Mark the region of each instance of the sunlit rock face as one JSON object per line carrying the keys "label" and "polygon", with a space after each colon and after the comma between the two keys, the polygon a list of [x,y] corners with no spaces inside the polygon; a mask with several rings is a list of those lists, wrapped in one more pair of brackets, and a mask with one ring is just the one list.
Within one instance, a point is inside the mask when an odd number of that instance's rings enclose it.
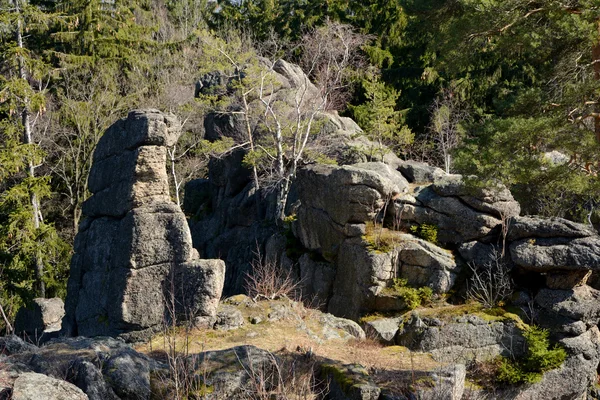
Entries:
{"label": "sunlit rock face", "polygon": [[89,177],[88,187],[92,195],[83,205],[83,217],[75,242],[75,253],[72,259],[63,331],[67,335],[96,336],[100,335],[119,336],[132,341],[142,340],[169,319],[178,316],[195,319],[209,319],[214,317],[223,286],[224,262],[215,260],[200,260],[197,252],[192,246],[190,232],[183,212],[170,198],[166,163],[166,148],[175,144],[180,134],[180,125],[174,116],[163,114],[155,110],[136,110],[110,127],[98,143]]}

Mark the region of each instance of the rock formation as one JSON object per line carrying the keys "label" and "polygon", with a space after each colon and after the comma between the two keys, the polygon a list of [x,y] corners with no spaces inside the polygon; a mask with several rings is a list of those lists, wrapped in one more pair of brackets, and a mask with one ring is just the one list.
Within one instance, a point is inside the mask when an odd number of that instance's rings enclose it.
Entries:
{"label": "rock formation", "polygon": [[27,335],[40,339],[44,334],[47,335],[61,330],[61,321],[65,313],[63,301],[59,298],[52,298],[48,299],[40,298],[35,298],[31,306],[21,308],[17,314],[15,320],[15,333],[19,335]]}
{"label": "rock formation", "polygon": [[166,170],[166,147],[174,145],[180,133],[180,126],[174,117],[152,110],[130,112],[127,118],[118,121],[108,129],[97,145],[87,187],[93,195],[83,204],[83,217],[75,242],[75,253],[72,260],[66,305],[66,315],[63,321],[63,333],[70,335],[96,336],[100,335],[121,336],[128,340],[138,340],[161,325],[166,319],[184,315],[188,318],[213,319],[223,286],[224,264],[219,260],[200,260],[197,252],[192,246],[190,232],[185,218],[179,207],[171,201]]}

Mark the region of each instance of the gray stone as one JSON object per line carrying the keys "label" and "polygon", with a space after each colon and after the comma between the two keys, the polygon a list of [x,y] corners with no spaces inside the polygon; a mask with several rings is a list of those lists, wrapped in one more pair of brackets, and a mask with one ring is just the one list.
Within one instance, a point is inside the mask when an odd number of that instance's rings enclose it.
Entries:
{"label": "gray stone", "polygon": [[344,331],[352,337],[356,339],[365,339],[366,336],[364,330],[355,322],[351,320],[343,318],[337,317],[331,314],[325,313],[320,316],[320,322],[326,326],[334,329],[338,329]]}
{"label": "gray stone", "polygon": [[207,114],[204,120],[205,139],[212,142],[220,139],[224,137],[235,138],[240,138],[245,129],[243,116],[239,114],[229,113],[221,113],[213,112]]}
{"label": "gray stone", "polygon": [[90,361],[80,359],[76,359],[72,364],[68,378],[70,381],[78,387],[88,396],[89,400],[121,400],[116,395],[110,385],[105,381],[101,371]]}
{"label": "gray stone", "polygon": [[60,330],[61,326],[61,321],[65,313],[63,301],[59,298],[43,299],[45,298],[36,298],[29,307],[22,307],[17,314],[15,320],[15,331],[17,334],[24,333],[33,336],[40,336],[45,332],[52,332]]}
{"label": "gray stone", "polygon": [[518,356],[523,354],[525,341],[516,323],[509,320],[488,322],[474,315],[438,326],[428,326],[425,321],[414,313],[411,317],[403,326],[397,337],[397,343],[415,350],[431,353],[434,359],[443,362],[455,362],[459,361],[466,362],[474,360],[489,360],[499,355],[508,356]]}
{"label": "gray stone", "polygon": [[322,378],[327,380],[327,384],[329,389],[328,397],[334,400],[378,400],[382,390],[373,382],[367,371],[363,366],[356,364],[343,364],[332,361],[326,363],[321,366],[321,372]]}
{"label": "gray stone", "polygon": [[328,304],[328,312],[341,317],[357,320],[362,312],[376,309],[376,299],[381,290],[394,275],[397,252],[393,251],[386,253],[370,252],[360,238],[352,238],[344,241],[340,247],[337,263],[337,278],[334,282],[333,289],[333,294]]}
{"label": "gray stone", "polygon": [[311,250],[319,250],[326,259],[331,259],[330,255],[336,254],[340,243],[346,237],[344,233],[346,224],[355,224],[373,220],[392,197],[407,190],[407,182],[395,171],[383,163],[367,163],[340,167],[325,165],[312,165],[299,171],[297,179],[298,195],[301,200],[301,204],[295,229],[295,234],[305,247]]}
{"label": "gray stone", "polygon": [[[214,390],[205,394],[203,398],[210,400],[223,400],[259,396],[265,394],[255,392],[262,384],[268,386],[277,384],[279,358],[271,353],[253,346],[239,346],[224,350],[203,352],[193,358],[196,364],[196,373],[203,378],[203,383]],[[258,381],[263,378],[263,382]]]}
{"label": "gray stone", "polygon": [[177,265],[174,269],[173,281],[175,290],[172,297],[175,301],[175,313],[179,319],[188,320],[193,320],[199,317],[213,317],[216,315],[221,293],[223,289],[225,272],[225,263],[221,260],[196,260]]}
{"label": "gray stone", "polygon": [[395,204],[394,211],[400,220],[406,223],[426,224],[436,226],[438,233],[438,241],[445,243],[460,243],[480,239],[489,234],[491,230],[501,223],[500,219],[493,215],[477,210],[456,197],[443,197],[438,194],[430,186],[418,190],[414,195],[418,205],[405,204],[399,199]]}
{"label": "gray stone", "polygon": [[399,318],[380,318],[366,322],[364,324],[364,328],[366,335],[385,344],[392,344],[399,329],[402,318],[398,317]]}
{"label": "gray stone", "polygon": [[105,396],[109,400],[112,392],[120,399],[135,400],[150,399],[150,372],[154,368],[154,362],[144,355],[135,351],[122,341],[111,338],[89,338],[80,337],[55,339],[44,346],[29,359],[28,363],[34,371],[53,377],[65,377],[74,382],[90,396]]}
{"label": "gray stone", "polygon": [[65,381],[49,377],[45,375],[36,373],[23,373],[15,380],[12,395],[12,400],[87,400],[88,396],[83,393],[79,388]]}
{"label": "gray stone", "polygon": [[424,400],[436,400],[440,399],[455,400],[462,400],[465,388],[466,369],[464,364],[455,364],[450,366],[434,369],[430,375],[433,387],[431,388],[419,388],[418,392],[418,398]]}
{"label": "gray stone", "polygon": [[398,166],[398,170],[403,174],[410,183],[421,183],[434,182],[436,177],[440,177],[446,174],[442,169],[435,167],[429,165],[425,163],[416,161],[409,160],[407,161],[402,161],[400,165]]}
{"label": "gray stone", "polygon": [[341,245],[337,259],[337,274],[333,286],[333,292],[327,310],[333,314],[357,320],[361,313],[373,311],[399,311],[406,308],[404,301],[397,296],[391,296],[384,289],[394,278],[401,277],[407,279],[409,285],[416,287],[428,286],[437,294],[447,293],[453,286],[460,268],[455,262],[452,253],[435,245],[407,234],[395,233],[397,241],[393,248],[387,251],[371,250],[361,238],[346,239]]}
{"label": "gray stone", "polygon": [[228,305],[221,305],[218,309],[216,316],[216,322],[214,327],[218,330],[232,330],[240,328],[244,323],[244,318],[240,310],[234,306]]}
{"label": "gray stone", "polygon": [[550,238],[559,237],[580,238],[592,236],[597,236],[597,233],[593,227],[571,221],[561,218],[547,218],[536,216],[525,216],[521,217],[513,217],[508,222],[508,228],[507,240],[513,241],[525,238]]}
{"label": "gray stone", "polygon": [[119,353],[108,359],[102,367],[104,379],[111,384],[114,391],[119,398],[123,400],[133,400],[150,399],[151,392],[150,379],[150,369],[148,361],[132,351]]}
{"label": "gray stone", "polygon": [[146,110],[134,110],[129,113],[127,118],[119,120],[108,129],[99,141],[94,156],[94,161],[100,161],[110,156],[122,153],[125,150],[132,150],[142,146],[156,146],[167,147],[175,144],[180,134],[181,126],[179,122],[175,116],[171,114],[166,115],[155,109],[148,109]]}
{"label": "gray stone", "polygon": [[[90,177],[89,188],[93,195],[84,203],[82,223],[76,239],[67,291],[62,333],[66,335],[79,335],[94,336],[103,335],[120,336],[129,340],[144,340],[161,326],[170,313],[165,302],[165,285],[173,292],[184,293],[189,306],[193,308],[193,317],[214,315],[223,281],[223,265],[219,262],[199,261],[198,253],[192,246],[191,234],[186,219],[180,208],[171,201],[166,170],[166,147],[175,144],[180,131],[180,125],[173,116],[164,115],[155,110],[131,112],[128,117],[115,123],[101,139],[95,151]],[[182,288],[166,280],[173,271],[195,284]]]}
{"label": "gray stone", "polygon": [[5,355],[10,355],[24,353],[31,353],[37,351],[38,347],[25,341],[15,335],[7,335],[9,336],[0,337],[0,354]]}
{"label": "gray stone", "polygon": [[460,175],[442,175],[435,178],[432,188],[437,194],[443,197],[457,197],[466,203],[471,207],[482,212],[491,214],[497,218],[508,218],[518,216],[520,212],[520,206],[514,199],[507,187],[500,183],[490,185],[482,186],[475,184],[469,184],[467,180]]}
{"label": "gray stone", "polygon": [[585,399],[588,388],[597,382],[597,368],[599,360],[600,336],[598,328],[594,327],[579,337],[562,339],[561,343],[565,346],[569,355],[566,361],[558,368],[545,373],[540,382],[524,387],[512,398],[516,400],[545,399]]}
{"label": "gray stone", "polygon": [[570,290],[561,290],[541,289],[535,297],[535,302],[541,309],[540,324],[557,330],[564,330],[563,325],[567,326],[578,321],[582,322],[589,327],[597,325],[600,320],[600,291],[584,285],[576,287]]}
{"label": "gray stone", "polygon": [[316,261],[312,259],[310,254],[306,253],[299,258],[298,264],[300,271],[300,284],[303,290],[303,296],[314,299],[317,305],[325,305],[331,295],[336,274],[336,270],[335,265],[324,261]]}
{"label": "gray stone", "polygon": [[544,238],[522,239],[511,243],[510,248],[510,252],[512,260],[516,265],[525,269],[540,272],[544,272],[556,270],[576,271],[581,270],[595,270],[600,269],[600,237],[592,236],[593,237],[573,238]]}
{"label": "gray stone", "polygon": [[409,285],[415,287],[429,286],[434,292],[439,294],[446,293],[452,288],[461,269],[456,263],[453,255],[450,251],[446,250],[424,240],[406,234],[400,236],[400,242],[398,250],[398,264],[401,277],[407,280]]}
{"label": "gray stone", "polygon": [[273,66],[273,70],[279,74],[285,79],[281,80],[285,82],[294,90],[294,94],[300,99],[306,102],[318,102],[320,97],[320,92],[304,72],[298,65],[286,62],[284,59],[278,59]]}
{"label": "gray stone", "polygon": [[473,241],[461,244],[458,248],[458,252],[465,261],[470,262],[477,266],[481,266],[489,264],[494,264],[497,258],[501,253],[499,249],[492,245],[476,241]]}

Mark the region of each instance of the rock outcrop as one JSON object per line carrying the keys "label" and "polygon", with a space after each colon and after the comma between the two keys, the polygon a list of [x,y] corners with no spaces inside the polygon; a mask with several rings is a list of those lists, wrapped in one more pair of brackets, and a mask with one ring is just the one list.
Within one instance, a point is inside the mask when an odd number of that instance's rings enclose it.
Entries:
{"label": "rock outcrop", "polygon": [[[507,187],[499,183],[483,182],[474,177],[448,174],[442,170],[420,162],[399,160],[391,154],[374,161],[367,150],[374,144],[357,134],[361,131],[353,122],[334,113],[322,113],[320,117],[325,135],[315,135],[323,146],[323,154],[336,161],[337,165],[316,164],[310,160],[298,171],[288,199],[286,227],[265,223],[265,216],[272,215],[273,195],[264,190],[255,190],[248,170],[243,167],[244,150],[240,150],[210,164],[208,179],[191,182],[186,189],[186,213],[191,216],[194,245],[204,256],[223,258],[229,267],[226,282],[228,293],[242,292],[244,276],[252,271],[251,261],[259,251],[263,257],[297,276],[303,293],[313,298],[333,315],[357,320],[366,314],[379,313],[391,318],[365,318],[367,331],[385,343],[396,342],[431,353],[439,359],[445,353],[466,362],[502,355],[517,356],[525,351],[522,333],[526,321],[548,328],[553,341],[561,343],[570,355],[562,368],[546,374],[542,381],[524,390],[503,393],[510,398],[538,397],[577,398],[592,382],[598,361],[595,330],[599,320],[600,237],[594,228],[562,219],[520,216],[521,208]],[[491,319],[483,315],[460,315],[454,319],[418,318],[409,321],[399,315],[413,306],[400,289],[429,287],[435,299],[463,300],[468,296],[471,274],[501,269],[510,285],[511,278],[519,291],[510,301],[519,314],[517,319]],[[299,68],[280,61],[274,69],[280,86],[269,95],[284,103],[292,101],[299,88],[304,88],[318,102],[319,96]],[[213,140],[223,136],[240,137],[244,129],[236,115],[213,114],[204,120],[208,139]],[[228,91],[228,77],[213,74],[200,81],[199,92],[222,94]],[[574,385],[563,385],[575,373]],[[593,271],[592,287],[587,283]]]}
{"label": "rock outcrop", "polygon": [[[190,232],[184,215],[178,206],[171,201],[166,170],[166,148],[176,143],[181,127],[174,117],[152,110],[130,112],[128,117],[117,122],[109,128],[97,145],[87,187],[93,195],[83,204],[83,217],[75,242],[75,253],[72,259],[63,329],[64,334],[91,336],[121,336],[129,340],[139,340],[162,324],[166,318],[185,314],[188,318],[213,318],[223,285],[224,265],[222,261],[200,260],[197,252],[192,246]],[[169,303],[178,305],[175,310],[168,310],[166,299],[174,299]]]}
{"label": "rock outcrop", "polygon": [[63,301],[59,298],[43,299],[45,298],[35,298],[31,306],[21,308],[17,314],[15,321],[15,332],[18,334],[23,334],[40,339],[44,334],[48,335],[61,329],[61,321],[65,313]]}

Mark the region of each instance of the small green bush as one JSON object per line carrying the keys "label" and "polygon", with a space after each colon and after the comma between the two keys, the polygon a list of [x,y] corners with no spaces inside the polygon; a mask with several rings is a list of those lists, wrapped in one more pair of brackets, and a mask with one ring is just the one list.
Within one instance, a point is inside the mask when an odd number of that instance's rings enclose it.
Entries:
{"label": "small green bush", "polygon": [[407,279],[395,278],[392,285],[391,290],[392,294],[399,296],[403,299],[408,309],[412,310],[418,307],[422,304],[426,304],[431,301],[433,294],[432,288],[427,287],[415,288],[408,286]]}
{"label": "small green bush", "polygon": [[434,244],[437,244],[438,230],[437,226],[433,225],[426,224],[422,224],[417,226],[410,226],[410,232],[422,239]]}
{"label": "small green bush", "polygon": [[563,348],[556,346],[550,348],[549,331],[538,327],[531,327],[523,333],[526,340],[527,346],[527,354],[525,358],[521,360],[514,361],[507,358],[501,358],[499,362],[498,375],[498,381],[502,383],[512,384],[533,383],[537,382],[541,379],[544,372],[557,368],[563,363],[567,356],[566,352]]}

